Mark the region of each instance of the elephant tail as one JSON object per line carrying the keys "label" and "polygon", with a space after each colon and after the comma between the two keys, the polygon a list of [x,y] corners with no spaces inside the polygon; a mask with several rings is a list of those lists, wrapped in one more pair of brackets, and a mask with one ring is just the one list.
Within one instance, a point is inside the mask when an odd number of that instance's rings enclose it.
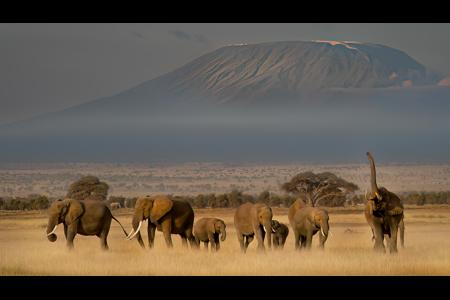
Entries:
{"label": "elephant tail", "polygon": [[128,237],[128,234],[122,225],[115,217],[111,215],[114,220],[120,225],[123,230],[123,232],[126,234],[124,235]]}

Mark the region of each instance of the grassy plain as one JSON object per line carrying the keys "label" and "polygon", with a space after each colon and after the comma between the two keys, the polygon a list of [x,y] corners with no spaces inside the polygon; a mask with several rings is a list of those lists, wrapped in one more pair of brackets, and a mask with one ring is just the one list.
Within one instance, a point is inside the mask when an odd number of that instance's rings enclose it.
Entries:
{"label": "grassy plain", "polygon": [[[405,248],[400,247],[397,255],[374,253],[372,249],[371,232],[365,220],[361,207],[350,207],[346,209],[328,209],[330,216],[330,228],[333,234],[326,243],[324,252],[317,249],[318,238],[314,237],[312,252],[295,251],[292,230],[283,250],[267,250],[263,253],[256,251],[257,241],[252,242],[246,254],[240,252],[233,223],[233,216],[235,209],[207,209],[195,210],[195,220],[205,217],[217,217],[223,219],[227,225],[227,239],[221,243],[221,248],[218,253],[205,252],[202,244],[199,250],[182,248],[180,238],[173,234],[174,249],[167,249],[161,232],[157,232],[154,249],[141,249],[136,240],[124,241],[124,235],[118,224],[113,221],[108,240],[110,251],[101,252],[99,238],[76,235],[74,251],[66,251],[63,226],[57,228],[58,241],[50,243],[44,235],[47,218],[46,212],[0,212],[0,276],[14,276],[27,275],[31,276],[104,275],[138,276],[143,275],[286,275],[331,275],[355,276],[364,275],[450,275],[450,206],[428,206],[422,207],[408,206],[405,213]],[[130,232],[132,209],[120,209],[113,212],[126,229]],[[274,208],[274,218],[287,225],[291,230],[287,217],[287,209]],[[143,230],[144,240],[147,246],[146,230]]]}

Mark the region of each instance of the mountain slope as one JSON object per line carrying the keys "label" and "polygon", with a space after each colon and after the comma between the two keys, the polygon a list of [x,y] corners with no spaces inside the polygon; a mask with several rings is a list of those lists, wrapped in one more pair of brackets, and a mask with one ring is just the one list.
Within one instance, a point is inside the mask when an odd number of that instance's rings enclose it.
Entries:
{"label": "mountain slope", "polygon": [[447,129],[450,125],[446,114],[450,109],[450,86],[436,86],[442,78],[401,51],[382,45],[354,42],[313,41],[309,42],[282,42],[247,45],[226,46],[206,54],[177,69],[111,97],[102,98],[74,107],[6,125],[0,126],[0,161],[136,161],[160,159],[187,160],[324,160],[331,156],[351,160],[361,154],[361,161],[367,160],[364,154],[367,150],[377,151],[395,159],[415,159],[429,156],[442,159],[450,150],[450,144]]}
{"label": "mountain slope", "polygon": [[207,54],[169,73],[142,84],[128,92],[132,95],[140,94],[144,101],[158,100],[197,101],[205,103],[222,103],[230,100],[249,101],[257,101],[261,99],[272,99],[279,100],[280,96],[298,99],[304,99],[325,89],[340,88],[389,87],[393,86],[435,84],[442,78],[431,76],[424,66],[414,60],[403,52],[382,45],[351,42],[339,42],[314,41],[310,42],[282,42],[223,47]]}

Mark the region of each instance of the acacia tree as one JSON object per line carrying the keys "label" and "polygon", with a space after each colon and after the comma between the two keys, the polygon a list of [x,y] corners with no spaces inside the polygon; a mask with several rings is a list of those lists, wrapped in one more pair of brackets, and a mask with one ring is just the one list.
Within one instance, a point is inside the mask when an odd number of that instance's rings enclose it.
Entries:
{"label": "acacia tree", "polygon": [[82,200],[91,199],[104,201],[107,199],[107,195],[109,187],[109,185],[105,182],[100,181],[98,177],[92,176],[86,176],[72,183],[66,197],[78,200]]}
{"label": "acacia tree", "polygon": [[312,172],[306,172],[295,175],[291,180],[284,183],[280,186],[280,190],[285,192],[294,194],[301,197],[302,196],[306,198],[308,203],[316,206],[318,202],[327,197],[336,196],[344,196],[359,189],[359,187],[355,184],[338,177],[334,174],[330,172],[326,172],[315,174]]}

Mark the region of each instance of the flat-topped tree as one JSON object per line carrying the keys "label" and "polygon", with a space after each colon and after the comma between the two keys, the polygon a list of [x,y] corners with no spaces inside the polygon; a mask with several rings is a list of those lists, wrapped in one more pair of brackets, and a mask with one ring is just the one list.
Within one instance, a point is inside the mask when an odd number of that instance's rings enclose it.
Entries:
{"label": "flat-topped tree", "polygon": [[66,197],[78,200],[84,200],[91,199],[105,201],[107,197],[109,186],[106,182],[100,181],[98,177],[92,176],[86,176],[72,183]]}
{"label": "flat-topped tree", "polygon": [[324,172],[316,174],[312,172],[306,172],[295,175],[291,179],[291,180],[284,183],[280,186],[280,190],[300,196],[304,196],[312,206],[316,206],[318,202],[327,197],[336,196],[344,196],[359,189],[359,188],[356,184],[347,181],[330,172]]}

